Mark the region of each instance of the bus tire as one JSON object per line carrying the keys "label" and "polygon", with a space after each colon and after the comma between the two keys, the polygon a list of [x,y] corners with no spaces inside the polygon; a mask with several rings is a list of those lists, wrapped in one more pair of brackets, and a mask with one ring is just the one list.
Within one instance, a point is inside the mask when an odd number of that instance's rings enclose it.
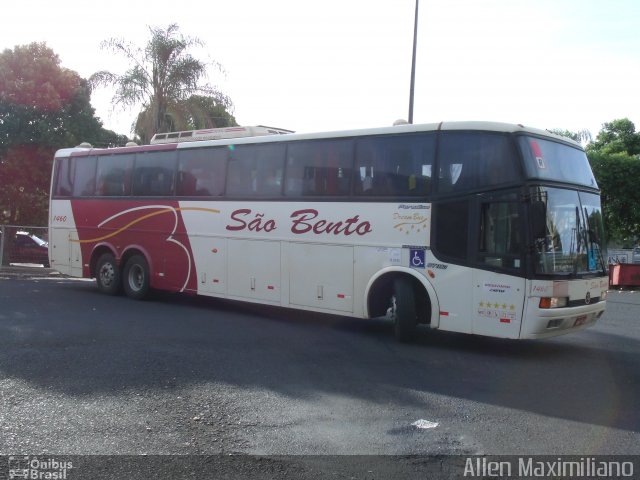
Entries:
{"label": "bus tire", "polygon": [[96,280],[98,288],[101,292],[110,295],[117,295],[120,291],[120,272],[115,257],[110,253],[104,253],[99,258],[96,264]]}
{"label": "bus tire", "polygon": [[418,321],[416,304],[413,286],[411,282],[408,278],[400,277],[395,279],[394,284],[393,309],[394,311],[394,329],[395,337],[401,342],[408,342],[413,339]]}
{"label": "bus tire", "polygon": [[143,255],[133,255],[126,263],[123,272],[123,286],[126,295],[132,299],[141,300],[145,298],[149,292],[150,286],[149,270],[148,263]]}

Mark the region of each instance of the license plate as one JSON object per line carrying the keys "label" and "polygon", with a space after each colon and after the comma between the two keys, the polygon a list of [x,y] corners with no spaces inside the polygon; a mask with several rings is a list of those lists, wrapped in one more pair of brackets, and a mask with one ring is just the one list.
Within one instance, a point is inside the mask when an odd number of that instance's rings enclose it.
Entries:
{"label": "license plate", "polygon": [[574,326],[579,326],[585,324],[587,320],[587,316],[586,315],[582,315],[582,316],[577,317],[575,321]]}

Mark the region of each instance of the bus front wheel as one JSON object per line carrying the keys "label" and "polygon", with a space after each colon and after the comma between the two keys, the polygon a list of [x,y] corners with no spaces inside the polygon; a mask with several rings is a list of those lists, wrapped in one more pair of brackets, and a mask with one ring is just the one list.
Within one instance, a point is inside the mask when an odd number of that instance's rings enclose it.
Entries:
{"label": "bus front wheel", "polygon": [[138,300],[144,299],[148,294],[150,285],[149,280],[149,268],[146,259],[141,255],[134,255],[126,262],[123,274],[123,283],[125,292],[128,297]]}
{"label": "bus front wheel", "polygon": [[408,342],[413,338],[418,321],[416,304],[414,290],[412,283],[409,279],[400,277],[395,279],[394,284],[394,293],[392,299],[392,309],[394,320],[394,330],[396,338],[402,342]]}
{"label": "bus front wheel", "polygon": [[98,288],[100,291],[109,295],[115,295],[119,293],[120,289],[120,272],[114,256],[110,253],[104,253],[99,258],[96,264],[96,279]]}

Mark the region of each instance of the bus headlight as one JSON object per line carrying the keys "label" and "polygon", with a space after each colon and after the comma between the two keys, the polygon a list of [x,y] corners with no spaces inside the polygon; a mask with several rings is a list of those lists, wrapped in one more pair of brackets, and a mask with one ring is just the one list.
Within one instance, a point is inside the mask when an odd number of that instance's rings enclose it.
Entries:
{"label": "bus headlight", "polygon": [[541,297],[539,303],[539,308],[544,309],[559,308],[566,307],[568,302],[568,297]]}

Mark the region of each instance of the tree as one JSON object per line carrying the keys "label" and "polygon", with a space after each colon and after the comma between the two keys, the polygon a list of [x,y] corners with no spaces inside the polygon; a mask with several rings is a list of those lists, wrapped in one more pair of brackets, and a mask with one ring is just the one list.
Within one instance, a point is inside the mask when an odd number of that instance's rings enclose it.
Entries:
{"label": "tree", "polygon": [[640,190],[637,185],[637,180],[640,176],[640,134],[636,132],[633,122],[625,118],[612,121],[604,124],[595,141],[587,147],[588,157],[601,190],[604,220],[609,239],[626,247],[634,246],[640,239]]}
{"label": "tree", "polygon": [[[234,116],[227,111],[227,107],[223,104],[216,102],[216,98],[198,95],[193,95],[186,100],[176,105],[176,107],[181,109],[170,116],[171,127],[171,131],[175,131],[194,130],[208,128],[220,128],[238,125]],[[138,115],[137,125],[146,125],[149,121],[148,117],[153,114],[147,108]]]}
{"label": "tree", "polygon": [[[232,106],[230,99],[216,88],[202,81],[206,78],[208,65],[189,54],[188,50],[193,47],[203,45],[199,39],[181,36],[178,24],[171,24],[166,29],[149,27],[151,36],[144,49],[139,48],[121,39],[111,39],[103,42],[102,46],[125,56],[131,63],[131,68],[121,75],[105,71],[96,72],[90,79],[93,85],[113,85],[117,88],[112,103],[116,106],[127,108],[142,105],[134,126],[135,132],[145,144],[155,133],[175,131],[181,126],[189,124],[190,119],[199,118],[200,114],[190,99],[193,95],[204,95],[210,97],[227,112]],[[220,64],[214,64],[217,69],[221,70]]]}
{"label": "tree", "polygon": [[220,128],[238,125],[234,116],[227,110],[227,106],[223,103],[219,102],[216,98],[208,96],[193,95],[187,100],[188,110],[185,116],[187,122],[182,129],[187,129]]}
{"label": "tree", "polygon": [[123,138],[103,129],[90,104],[90,91],[88,83],[75,72],[61,67],[58,56],[43,43],[33,43],[25,46],[17,46],[12,50],[7,49],[0,53],[0,223],[46,225],[49,186],[53,155],[58,148],[75,146],[84,141],[93,142],[116,142]]}
{"label": "tree", "polygon": [[632,157],[624,153],[616,153],[612,154],[599,151],[591,151],[588,156],[601,191],[603,211],[606,229],[609,239],[625,247],[635,246],[640,238],[640,190],[637,185],[637,180],[640,176],[640,159]]}
{"label": "tree", "polygon": [[588,147],[592,151],[599,151],[603,153],[625,153],[632,156],[640,154],[640,133],[635,131],[635,124],[627,118],[613,120],[604,124],[595,141]]}
{"label": "tree", "polygon": [[589,130],[585,129],[575,132],[569,130],[555,129],[548,129],[549,132],[557,135],[569,138],[583,145],[586,145],[592,142],[592,136]]}

